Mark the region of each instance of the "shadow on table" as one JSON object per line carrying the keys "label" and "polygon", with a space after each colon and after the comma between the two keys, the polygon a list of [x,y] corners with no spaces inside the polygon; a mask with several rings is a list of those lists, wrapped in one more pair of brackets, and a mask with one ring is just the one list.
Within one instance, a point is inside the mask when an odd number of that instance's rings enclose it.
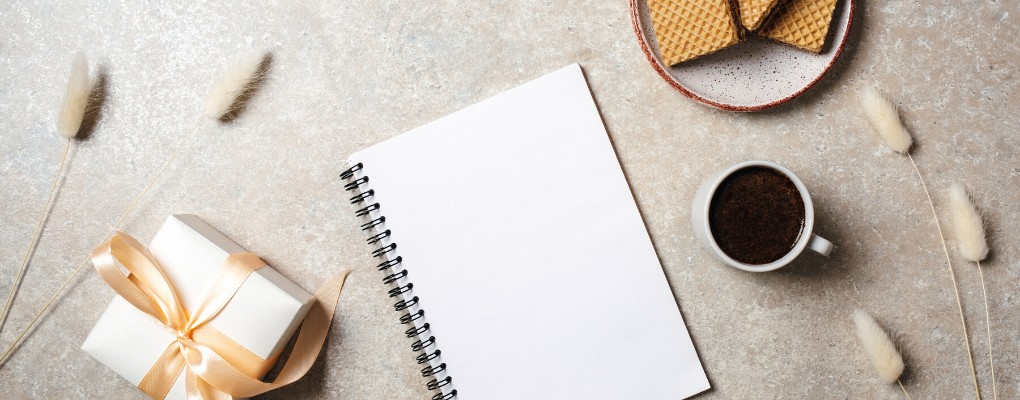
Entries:
{"label": "shadow on table", "polygon": [[[324,398],[329,398],[326,388],[326,374],[329,369],[328,358],[330,343],[329,336],[339,336],[339,330],[331,330],[324,343],[318,357],[305,375],[294,383],[258,396],[253,398],[262,400],[275,399]],[[291,354],[298,335],[294,334],[281,353],[273,368],[268,372],[262,381],[271,382],[279,375]]]}
{"label": "shadow on table", "polygon": [[[850,254],[841,247],[854,239],[844,236],[844,231],[840,229],[830,219],[828,211],[816,207],[815,214],[814,231],[813,233],[832,242],[835,246],[828,257],[820,255],[809,249],[805,249],[802,254],[787,266],[771,272],[783,276],[795,276],[799,278],[824,278],[838,271],[842,274],[853,265]],[[829,268],[830,264],[840,266],[841,268]]]}

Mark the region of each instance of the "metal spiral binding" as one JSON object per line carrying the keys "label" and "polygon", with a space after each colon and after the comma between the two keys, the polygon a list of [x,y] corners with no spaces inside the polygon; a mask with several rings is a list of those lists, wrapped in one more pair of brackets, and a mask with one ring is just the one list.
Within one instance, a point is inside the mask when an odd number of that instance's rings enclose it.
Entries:
{"label": "metal spiral binding", "polygon": [[402,300],[398,302],[394,305],[395,309],[395,311],[401,311],[405,309],[418,303],[418,297],[414,296],[410,301]]}
{"label": "metal spiral binding", "polygon": [[449,393],[444,395],[444,394],[440,392],[433,396],[432,400],[448,400],[453,398],[456,397],[457,393],[456,388]]}
{"label": "metal spiral binding", "polygon": [[[412,351],[421,352],[416,359],[419,364],[428,364],[441,355],[441,351],[437,349],[435,336],[431,336],[423,341],[420,337],[431,329],[427,322],[420,327],[415,326],[413,322],[424,317],[425,312],[422,308],[413,313],[409,308],[418,304],[419,298],[415,296],[409,300],[402,299],[393,305],[396,311],[408,310],[400,319],[401,324],[413,324],[404,332],[408,338],[420,338],[411,345]],[[400,297],[413,288],[413,283],[399,285],[398,280],[409,276],[406,268],[396,272],[394,268],[402,263],[401,255],[391,259],[386,259],[386,255],[398,249],[396,242],[376,248],[372,253],[372,257],[382,257],[386,260],[376,266],[379,271],[389,270],[389,274],[383,278],[384,284],[396,284],[397,286],[388,291],[389,297]],[[373,189],[362,191],[350,198],[352,204],[367,203],[355,212],[357,217],[370,217],[371,212],[380,210],[381,206],[377,201],[367,205],[369,198],[374,198],[375,193]],[[446,370],[446,363],[434,367],[429,365],[421,370],[423,377],[435,376],[427,385],[428,390],[439,390],[452,383],[452,377],[438,378],[437,374]],[[345,191],[354,191],[369,181],[369,176],[363,176],[344,184]],[[358,163],[339,174],[342,180],[349,180],[355,177],[355,173],[364,169],[363,163]],[[366,240],[369,245],[381,244],[382,240],[391,236],[389,229],[374,234]],[[360,226],[363,231],[368,231],[386,222],[385,216],[380,216]],[[455,398],[458,390],[454,389],[447,393],[440,392],[433,396],[432,400],[447,400]]]}
{"label": "metal spiral binding", "polygon": [[452,382],[452,377],[447,377],[442,380],[434,379],[427,384],[429,390],[437,390],[442,387]]}
{"label": "metal spiral binding", "polygon": [[430,336],[427,340],[423,341],[419,340],[412,344],[412,351],[420,351],[429,346],[435,344],[435,336]]}
{"label": "metal spiral binding", "polygon": [[384,284],[387,284],[395,282],[399,279],[406,277],[408,274],[407,270],[401,270],[400,272],[396,273],[386,276],[383,280]]}
{"label": "metal spiral binding", "polygon": [[412,327],[408,329],[405,333],[408,338],[412,338],[418,336],[422,333],[428,331],[430,327],[429,323],[425,323],[422,327]]}
{"label": "metal spiral binding", "polygon": [[442,371],[446,369],[446,365],[445,363],[441,363],[440,365],[435,367],[429,366],[422,369],[422,374],[427,377],[435,374]]}

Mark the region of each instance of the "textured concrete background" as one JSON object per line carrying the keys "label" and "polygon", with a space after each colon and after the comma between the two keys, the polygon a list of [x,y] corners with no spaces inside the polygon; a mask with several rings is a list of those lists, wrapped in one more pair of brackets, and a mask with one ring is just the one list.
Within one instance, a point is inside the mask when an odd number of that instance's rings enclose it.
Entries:
{"label": "textured concrete background", "polygon": [[[4,348],[99,241],[196,121],[213,78],[248,49],[269,48],[275,56],[267,84],[240,118],[229,124],[206,121],[122,227],[147,242],[170,213],[195,213],[308,290],[344,268],[352,269],[325,352],[307,378],[263,398],[431,398],[379,278],[337,176],[347,155],[576,61],[582,65],[714,389],[698,398],[903,398],[898,388],[876,379],[853,335],[850,313],[855,306],[871,312],[891,333],[909,365],[903,382],[914,398],[974,398],[953,291],[928,205],[908,160],[882,146],[855,106],[861,87],[877,81],[896,100],[916,141],[914,156],[933,193],[938,214],[948,226],[945,191],[952,182],[965,182],[985,215],[992,252],[986,265],[999,398],[1020,398],[1020,194],[1018,60],[1020,56],[1020,4],[1015,0],[861,1],[850,48],[820,85],[787,107],[755,114],[730,114],[696,104],[669,87],[647,64],[634,37],[625,1],[518,1],[254,2],[225,5],[211,2],[4,2],[0,7],[0,287],[7,294],[64,148],[54,123],[74,51],[84,50],[106,75],[107,97],[90,138],[73,146],[65,175],[0,341]],[[841,246],[830,259],[808,254],[777,273],[751,274],[726,267],[698,247],[689,224],[689,204],[701,178],[718,168],[748,159],[772,159],[800,175],[816,202],[819,233]],[[142,394],[78,349],[113,294],[92,269],[85,269],[0,370],[1,398],[142,398]],[[991,387],[980,286],[975,268],[962,262],[950,240],[982,390],[990,397]]]}

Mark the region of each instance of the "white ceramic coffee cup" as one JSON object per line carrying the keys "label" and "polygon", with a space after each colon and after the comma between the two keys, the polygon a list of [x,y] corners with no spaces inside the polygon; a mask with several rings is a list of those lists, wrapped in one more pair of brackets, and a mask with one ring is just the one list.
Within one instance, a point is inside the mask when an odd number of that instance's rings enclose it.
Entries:
{"label": "white ceramic coffee cup", "polygon": [[[691,216],[695,235],[704,247],[717,257],[727,264],[736,268],[752,272],[763,272],[777,269],[788,264],[808,248],[824,256],[828,256],[834,246],[831,242],[814,234],[814,215],[813,204],[806,188],[799,178],[786,168],[774,163],[766,161],[746,161],[715,172],[705,179],[694,197]],[[758,265],[746,264],[733,259],[723,252],[716,242],[712,233],[709,221],[709,212],[712,199],[721,182],[735,172],[748,167],[763,167],[772,169],[781,173],[791,179],[802,197],[805,207],[805,216],[804,227],[797,242],[791,251],[781,258],[771,263]]]}

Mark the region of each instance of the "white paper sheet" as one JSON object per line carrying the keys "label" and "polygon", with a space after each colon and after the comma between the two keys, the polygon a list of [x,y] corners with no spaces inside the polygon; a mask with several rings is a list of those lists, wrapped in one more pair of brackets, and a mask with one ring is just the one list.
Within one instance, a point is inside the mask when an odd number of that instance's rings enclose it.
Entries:
{"label": "white paper sheet", "polygon": [[442,355],[432,364],[446,363],[452,384],[460,399],[685,399],[710,387],[579,66],[575,64],[350,156],[352,162],[365,164],[359,175],[371,178],[364,189],[375,189],[374,201],[382,207],[371,215],[387,217],[381,229],[393,231],[388,243],[399,244],[393,256],[400,255],[409,274],[401,283],[414,282],[410,296],[418,296],[432,330],[422,336],[435,336]]}

